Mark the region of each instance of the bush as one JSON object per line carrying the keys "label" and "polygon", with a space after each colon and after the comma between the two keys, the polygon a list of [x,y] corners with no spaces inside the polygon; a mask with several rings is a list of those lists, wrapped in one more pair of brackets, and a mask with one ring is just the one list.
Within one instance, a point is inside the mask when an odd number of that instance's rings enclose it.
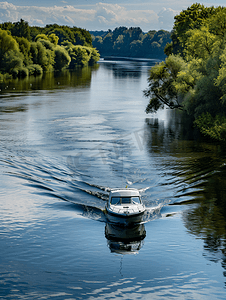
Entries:
{"label": "bush", "polygon": [[0,73],[0,82],[2,82],[4,78],[4,75]]}
{"label": "bush", "polygon": [[14,79],[18,77],[19,78],[24,78],[28,76],[29,76],[29,70],[25,67],[22,67],[18,68],[14,68],[11,72],[11,74]]}
{"label": "bush", "polygon": [[11,72],[12,75],[14,79],[18,77],[19,70],[16,68],[14,68]]}
{"label": "bush", "polygon": [[55,49],[55,62],[54,66],[55,70],[61,70],[66,67],[68,67],[71,60],[70,56],[64,47],[60,46],[56,46]]}
{"label": "bush", "polygon": [[31,75],[36,76],[41,75],[43,74],[43,70],[41,66],[37,64],[33,64],[33,65],[28,66],[29,75]]}
{"label": "bush", "polygon": [[23,67],[22,66],[19,70],[18,68],[18,77],[20,78],[24,78],[28,76],[29,76],[29,72],[27,68]]}
{"label": "bush", "polygon": [[89,61],[89,65],[93,65],[99,61],[100,57],[100,55],[98,51],[94,48],[90,48],[92,52],[91,51],[91,56]]}
{"label": "bush", "polygon": [[2,70],[6,73],[11,73],[13,69],[18,68],[18,69],[22,67],[23,65],[23,55],[19,52],[13,50],[9,50],[11,51],[6,52],[2,59],[1,60],[1,64]]}

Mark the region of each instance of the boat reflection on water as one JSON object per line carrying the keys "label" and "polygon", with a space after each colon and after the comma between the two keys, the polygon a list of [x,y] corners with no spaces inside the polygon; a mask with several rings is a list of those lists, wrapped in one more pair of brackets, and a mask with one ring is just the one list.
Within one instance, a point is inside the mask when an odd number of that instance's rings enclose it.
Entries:
{"label": "boat reflection on water", "polygon": [[105,229],[105,236],[107,240],[108,246],[110,250],[112,253],[123,254],[123,255],[128,254],[137,254],[143,245],[144,243],[144,238],[146,237],[146,233],[145,229],[144,224],[135,225],[132,227],[121,227],[114,224],[111,224],[107,223]]}

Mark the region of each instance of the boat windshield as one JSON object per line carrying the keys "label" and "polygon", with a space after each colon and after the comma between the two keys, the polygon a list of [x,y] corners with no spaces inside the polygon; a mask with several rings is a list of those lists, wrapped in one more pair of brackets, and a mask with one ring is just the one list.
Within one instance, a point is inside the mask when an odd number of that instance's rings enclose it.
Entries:
{"label": "boat windshield", "polygon": [[129,204],[140,204],[141,202],[140,203],[140,198],[137,196],[133,197],[113,197],[111,198],[111,202],[109,202],[113,205]]}
{"label": "boat windshield", "polygon": [[111,200],[111,204],[114,205],[120,205],[120,197],[112,197]]}
{"label": "boat windshield", "polygon": [[130,204],[131,202],[131,197],[124,197],[122,198],[121,199],[121,203],[124,204]]}
{"label": "boat windshield", "polygon": [[141,202],[139,197],[137,195],[136,197],[132,197],[132,203],[136,204],[140,204]]}

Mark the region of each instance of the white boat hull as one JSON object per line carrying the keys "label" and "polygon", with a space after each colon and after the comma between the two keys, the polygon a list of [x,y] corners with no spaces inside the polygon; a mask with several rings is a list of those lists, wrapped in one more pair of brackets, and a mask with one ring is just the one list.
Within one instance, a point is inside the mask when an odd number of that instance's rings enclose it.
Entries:
{"label": "white boat hull", "polygon": [[115,213],[107,209],[106,208],[107,218],[110,223],[115,223],[126,226],[135,224],[139,224],[142,223],[143,219],[143,217],[145,210],[141,212],[134,214],[121,214]]}

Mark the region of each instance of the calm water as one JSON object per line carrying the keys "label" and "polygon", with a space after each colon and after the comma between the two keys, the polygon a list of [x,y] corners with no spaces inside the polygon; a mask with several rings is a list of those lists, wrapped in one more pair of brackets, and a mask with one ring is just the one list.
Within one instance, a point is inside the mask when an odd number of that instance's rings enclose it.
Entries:
{"label": "calm water", "polygon": [[[141,93],[147,86],[148,70],[154,62],[101,62],[94,69],[86,68],[73,73],[50,74],[43,78],[35,78],[28,81],[15,81],[1,86],[0,115],[0,299],[177,299],[225,299],[226,263],[226,158],[222,147],[200,140],[195,133],[186,133],[182,116],[168,110],[152,115],[145,115],[146,100]],[[121,229],[106,223],[104,209],[110,188],[127,186],[140,189],[147,209],[145,217],[146,223],[134,228]]]}

